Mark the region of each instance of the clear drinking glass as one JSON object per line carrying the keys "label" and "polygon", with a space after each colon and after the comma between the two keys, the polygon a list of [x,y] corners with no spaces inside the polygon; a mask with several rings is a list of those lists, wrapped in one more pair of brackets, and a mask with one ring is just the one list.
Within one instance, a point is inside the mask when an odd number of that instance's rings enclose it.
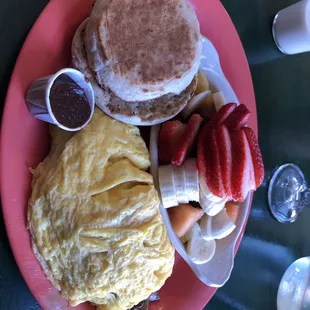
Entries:
{"label": "clear drinking glass", "polygon": [[304,257],[297,260],[289,266],[289,267],[285,272],[282,278],[278,289],[277,300],[277,310],[310,310],[310,257]]}
{"label": "clear drinking glass", "polygon": [[307,185],[307,183],[303,174],[299,167],[293,164],[285,164],[277,169],[270,180],[268,191],[268,201],[270,209],[274,217],[281,223],[291,223],[295,221],[306,205],[310,205],[310,190]]}

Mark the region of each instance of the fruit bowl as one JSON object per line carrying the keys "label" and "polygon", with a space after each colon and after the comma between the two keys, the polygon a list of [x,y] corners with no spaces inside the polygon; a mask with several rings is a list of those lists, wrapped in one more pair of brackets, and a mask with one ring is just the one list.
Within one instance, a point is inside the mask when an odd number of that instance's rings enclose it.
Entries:
{"label": "fruit bowl", "polygon": [[[168,234],[173,245],[180,255],[188,264],[200,280],[207,285],[213,287],[220,287],[224,285],[230,276],[234,263],[235,246],[241,233],[245,226],[251,203],[251,192],[244,202],[239,204],[239,210],[238,217],[236,221],[236,228],[228,237],[216,241],[216,250],[214,255],[211,260],[204,264],[194,264],[188,255],[184,246],[172,228],[168,213],[161,203],[160,210],[167,228]],[[234,91],[225,76],[222,70],[218,53],[212,43],[205,36],[203,39],[203,49],[200,70],[205,73],[210,84],[210,88],[212,92],[222,92],[225,99],[225,103],[232,102],[239,103]],[[150,140],[151,172],[154,178],[155,184],[159,192],[158,173],[159,162],[158,157],[158,141],[160,125],[152,126]]]}

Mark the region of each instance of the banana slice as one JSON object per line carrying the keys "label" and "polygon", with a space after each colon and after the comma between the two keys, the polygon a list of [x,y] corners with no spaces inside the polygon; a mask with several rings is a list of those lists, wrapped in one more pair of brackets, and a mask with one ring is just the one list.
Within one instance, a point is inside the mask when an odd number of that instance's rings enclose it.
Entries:
{"label": "banana slice", "polygon": [[196,159],[188,159],[184,164],[185,169],[186,181],[187,196],[189,201],[194,201],[199,202],[199,186],[198,171],[196,161]]}
{"label": "banana slice", "polygon": [[226,100],[222,91],[218,92],[213,94],[213,100],[216,112],[217,111],[222,107],[222,106],[226,104]]}
{"label": "banana slice", "polygon": [[206,183],[204,178],[199,174],[200,194],[199,192],[200,198],[200,200],[199,200],[201,208],[205,211],[205,213],[211,216],[215,216],[217,214],[222,211],[225,206],[225,204],[228,200],[227,196],[223,198],[219,197],[218,197],[211,193]]}
{"label": "banana slice", "polygon": [[188,103],[181,113],[183,118],[187,119],[195,112],[196,112],[202,116],[211,116],[213,108],[213,98],[211,92],[212,91],[207,90],[193,97]]}
{"label": "banana slice", "polygon": [[182,243],[186,243],[187,241],[191,239],[194,234],[200,233],[201,230],[199,224],[196,222],[193,226],[185,235],[180,238],[180,239]]}
{"label": "banana slice", "polygon": [[173,170],[173,166],[171,165],[167,165],[165,166],[160,166],[158,170],[158,175],[161,197],[164,208],[168,208],[173,207],[178,205],[178,203],[175,186],[174,179]]}
{"label": "banana slice", "polygon": [[200,174],[199,175],[199,183],[201,196],[203,196],[207,199],[212,202],[218,202],[222,201],[223,198],[215,196],[209,189],[207,185],[204,177]]}
{"label": "banana slice", "polygon": [[188,241],[187,246],[187,253],[188,255],[195,264],[202,264],[206,263],[211,260],[215,253],[216,248],[216,244],[215,240],[212,240],[208,241],[203,239],[201,235],[200,231],[194,233],[193,234],[190,240]]}
{"label": "banana slice", "polygon": [[188,200],[186,184],[186,176],[184,166],[179,167],[177,166],[173,166],[174,182],[176,193],[177,200],[179,204],[186,204],[189,202]]}
{"label": "banana slice", "polygon": [[201,207],[207,215],[212,216],[214,216],[221,212],[223,210],[228,199],[229,198],[224,197],[219,200],[216,199],[219,197],[213,196],[216,197],[215,201],[213,200],[211,200],[200,191],[200,205]]}
{"label": "banana slice", "polygon": [[226,237],[232,233],[232,231],[237,227],[228,215],[225,208],[220,213],[215,216],[211,216],[205,215],[202,218],[200,222],[201,234],[202,238],[206,240],[221,239],[222,239]]}

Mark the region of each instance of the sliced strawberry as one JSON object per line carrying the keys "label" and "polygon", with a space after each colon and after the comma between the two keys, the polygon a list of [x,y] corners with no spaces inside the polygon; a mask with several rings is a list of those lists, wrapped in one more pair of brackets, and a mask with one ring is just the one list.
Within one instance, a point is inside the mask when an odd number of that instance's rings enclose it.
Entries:
{"label": "sliced strawberry", "polygon": [[249,191],[256,189],[255,183],[254,168],[251,153],[250,147],[245,133],[243,130],[237,130],[235,131],[231,131],[230,133],[232,148],[232,176],[231,181],[232,199],[235,201],[244,201]]}
{"label": "sliced strawberry", "polygon": [[181,137],[180,141],[176,144],[174,149],[172,155],[171,163],[179,166],[183,164],[188,154],[190,153],[193,146],[203,119],[199,114],[193,114],[190,119],[182,136]]}
{"label": "sliced strawberry", "polygon": [[230,129],[234,129],[237,130],[243,128],[247,123],[251,114],[250,112],[244,104],[240,104],[227,118],[225,121],[225,125]]}
{"label": "sliced strawberry", "polygon": [[223,123],[235,109],[237,106],[237,104],[235,103],[228,103],[221,107],[219,111],[215,114],[211,121],[214,124],[218,124],[218,125]]}
{"label": "sliced strawberry", "polygon": [[200,176],[204,178],[209,189],[215,196],[223,198],[225,195],[225,191],[224,187],[221,173],[220,160],[219,149],[217,144],[216,133],[216,129],[208,124],[204,128],[199,138],[198,146],[197,159],[197,163],[198,169]]}
{"label": "sliced strawberry", "polygon": [[210,125],[206,124],[203,128],[200,135],[198,139],[197,154],[197,167],[200,179],[201,177],[205,182],[206,184],[206,159],[205,157],[207,145],[206,144],[207,137],[209,133],[209,131],[211,127]]}
{"label": "sliced strawberry", "polygon": [[222,124],[216,128],[217,143],[219,151],[220,164],[221,168],[221,173],[224,187],[226,194],[226,196],[231,197],[231,181],[232,165],[231,142],[229,132],[227,128],[224,124]]}
{"label": "sliced strawberry", "polygon": [[179,121],[171,121],[164,123],[161,128],[159,136],[159,161],[161,165],[170,164],[171,162],[172,156],[176,146],[179,142],[184,133],[186,128],[186,124],[184,124]]}
{"label": "sliced strawberry", "polygon": [[262,184],[264,177],[264,166],[262,156],[258,142],[256,137],[252,129],[247,127],[243,128],[243,129],[246,135],[250,148],[254,167],[255,177],[256,188],[260,186]]}

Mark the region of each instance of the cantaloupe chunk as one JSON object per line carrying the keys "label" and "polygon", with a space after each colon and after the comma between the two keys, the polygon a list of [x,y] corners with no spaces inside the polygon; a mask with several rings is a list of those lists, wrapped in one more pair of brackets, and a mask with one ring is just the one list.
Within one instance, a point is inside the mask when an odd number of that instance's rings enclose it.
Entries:
{"label": "cantaloupe chunk", "polygon": [[236,204],[231,202],[227,202],[225,205],[226,211],[228,215],[232,220],[234,222],[236,222],[238,216],[239,210],[239,206]]}
{"label": "cantaloupe chunk", "polygon": [[176,207],[172,208],[171,207],[168,211],[172,227],[179,238],[183,237],[204,214],[204,210],[197,208],[195,208],[188,204],[182,204]]}

